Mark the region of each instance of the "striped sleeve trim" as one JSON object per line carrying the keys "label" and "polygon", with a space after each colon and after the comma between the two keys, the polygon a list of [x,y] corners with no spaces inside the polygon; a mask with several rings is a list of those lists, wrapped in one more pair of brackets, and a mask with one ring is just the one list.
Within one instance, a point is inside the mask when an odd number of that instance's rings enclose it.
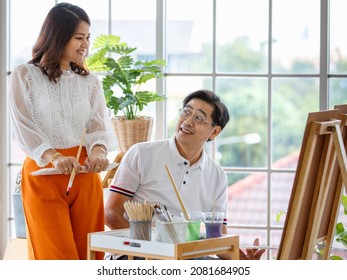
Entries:
{"label": "striped sleeve trim", "polygon": [[125,195],[129,197],[133,197],[135,193],[124,189],[116,186],[111,185],[110,187],[110,191],[111,191]]}

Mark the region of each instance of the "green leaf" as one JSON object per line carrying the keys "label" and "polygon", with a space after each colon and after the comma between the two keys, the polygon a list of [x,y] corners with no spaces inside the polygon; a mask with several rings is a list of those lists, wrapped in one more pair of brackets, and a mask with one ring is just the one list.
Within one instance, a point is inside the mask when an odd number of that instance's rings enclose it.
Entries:
{"label": "green leaf", "polygon": [[345,231],[344,226],[340,221],[338,224],[337,222],[335,229],[336,235],[344,234],[342,233]]}
{"label": "green leaf", "polygon": [[286,214],[288,212],[286,211],[280,211],[276,216],[276,222],[279,222],[282,216]]}
{"label": "green leaf", "polygon": [[347,196],[343,195],[342,196],[341,202],[344,208],[344,214],[347,215]]}
{"label": "green leaf", "polygon": [[148,73],[150,74],[141,75],[140,79],[137,82],[137,84],[141,84],[145,83],[149,80],[156,78],[156,75],[154,74]]}
{"label": "green leaf", "polygon": [[335,240],[340,243],[347,247],[347,232],[344,227],[344,225],[340,222],[336,224],[335,231]]}
{"label": "green leaf", "polygon": [[329,259],[334,260],[345,260],[341,257],[336,255],[331,255],[329,258]]}
{"label": "green leaf", "polygon": [[151,102],[157,101],[161,101],[166,99],[166,97],[164,96],[158,95],[157,93],[148,91],[138,91],[140,92],[136,92],[136,96],[141,102],[142,103],[147,104]]}
{"label": "green leaf", "polygon": [[[107,34],[102,34],[98,36],[97,36],[93,42],[91,50],[96,49],[108,47],[113,46],[118,46],[120,43],[120,37],[115,35],[110,34],[106,35]],[[124,44],[123,42],[122,45]]]}
{"label": "green leaf", "polygon": [[134,62],[133,58],[127,55],[125,56],[123,56],[118,59],[118,63],[122,70],[123,69],[131,69],[131,68],[134,63]]}

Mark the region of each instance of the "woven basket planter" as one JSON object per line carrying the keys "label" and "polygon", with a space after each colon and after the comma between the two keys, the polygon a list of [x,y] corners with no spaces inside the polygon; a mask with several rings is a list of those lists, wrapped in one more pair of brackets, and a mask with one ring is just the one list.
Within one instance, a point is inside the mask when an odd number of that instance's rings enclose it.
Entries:
{"label": "woven basket planter", "polygon": [[118,148],[120,152],[126,152],[132,145],[136,143],[149,141],[151,137],[151,133],[153,124],[153,117],[147,117],[141,116],[136,119],[132,120],[128,120],[123,117],[116,117],[112,119],[112,124],[117,138],[118,144]]}

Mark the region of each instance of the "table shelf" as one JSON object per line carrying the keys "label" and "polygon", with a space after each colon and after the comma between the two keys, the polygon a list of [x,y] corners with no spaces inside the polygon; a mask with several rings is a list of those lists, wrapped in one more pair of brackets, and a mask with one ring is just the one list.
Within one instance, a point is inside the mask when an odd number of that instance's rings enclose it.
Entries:
{"label": "table shelf", "polygon": [[129,237],[130,231],[129,229],[123,229],[119,230],[114,230],[92,233],[88,234],[88,259],[95,259],[95,252],[109,252],[115,254],[128,255],[129,259],[135,257],[142,257],[146,259],[163,259],[172,260],[189,259],[224,253],[230,253],[231,259],[235,260],[239,259],[239,236],[223,235],[217,238],[202,239],[181,243],[170,243],[160,242],[153,240],[149,241],[143,240],[132,239]]}

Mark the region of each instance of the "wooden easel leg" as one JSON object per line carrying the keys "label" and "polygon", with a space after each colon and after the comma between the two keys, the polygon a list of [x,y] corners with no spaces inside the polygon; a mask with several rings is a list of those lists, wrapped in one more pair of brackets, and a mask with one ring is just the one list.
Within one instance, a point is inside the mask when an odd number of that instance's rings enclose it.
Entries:
{"label": "wooden easel leg", "polygon": [[321,225],[323,215],[328,195],[330,189],[333,172],[336,165],[336,155],[335,150],[333,144],[333,140],[331,136],[327,135],[324,144],[324,148],[322,152],[322,156],[325,160],[320,162],[319,169],[317,175],[316,184],[313,196],[310,214],[306,231],[304,243],[302,251],[301,258],[307,260],[312,259],[314,248],[320,241],[318,239],[318,235],[319,229]]}
{"label": "wooden easel leg", "polygon": [[345,186],[345,190],[347,194],[347,168],[346,145],[344,148],[343,143],[342,134],[338,126],[334,126],[330,129],[332,132],[333,138],[340,169],[341,176],[339,177],[337,189],[334,200],[332,214],[330,221],[329,228],[326,240],[326,244],[323,255],[323,259],[329,259],[334,238],[335,228],[337,220],[343,192],[343,185]]}
{"label": "wooden easel leg", "polygon": [[339,126],[335,125],[333,129],[333,137],[335,146],[341,174],[343,182],[345,186],[345,190],[347,194],[347,160],[346,151],[343,145],[343,141],[341,131]]}
{"label": "wooden easel leg", "polygon": [[297,189],[293,201],[293,206],[291,210],[290,216],[286,218],[288,218],[288,223],[287,227],[288,231],[282,245],[282,249],[279,259],[286,260],[290,259],[290,255],[298,221],[301,210],[301,206],[303,203],[305,188],[307,180],[308,180],[309,172],[306,171],[310,169],[312,164],[312,160],[317,141],[316,127],[313,122],[310,128],[309,135],[307,141],[307,147],[304,154],[303,158],[302,165],[300,172],[305,175],[299,176],[299,180],[297,183]]}

